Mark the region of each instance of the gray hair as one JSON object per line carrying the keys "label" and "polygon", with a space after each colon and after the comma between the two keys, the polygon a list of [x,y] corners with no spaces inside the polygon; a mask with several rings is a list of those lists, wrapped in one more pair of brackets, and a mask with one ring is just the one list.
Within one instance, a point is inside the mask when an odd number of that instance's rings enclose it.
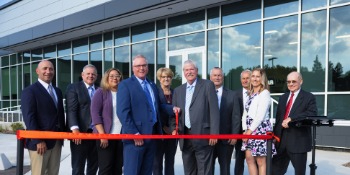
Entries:
{"label": "gray hair", "polygon": [[134,66],[134,61],[138,58],[144,58],[147,64],[148,64],[148,62],[145,56],[140,54],[138,56],[137,54],[134,58],[133,56],[132,63]]}
{"label": "gray hair", "polygon": [[94,69],[96,74],[97,74],[97,69],[94,65],[90,64],[88,64],[83,67],[83,72],[88,68],[93,68]]}
{"label": "gray hair", "polygon": [[186,65],[191,65],[194,66],[198,71],[198,68],[196,64],[193,60],[189,59],[185,61],[183,65],[183,67]]}
{"label": "gray hair", "polygon": [[249,76],[251,76],[251,72],[252,74],[251,70],[247,69],[245,70],[243,70],[240,75],[240,78],[242,78],[242,74],[245,73],[249,73]]}
{"label": "gray hair", "polygon": [[211,69],[210,72],[210,77],[212,75],[212,71],[215,70],[220,70],[221,71],[221,75],[223,75],[223,71],[222,68],[218,67],[215,67]]}

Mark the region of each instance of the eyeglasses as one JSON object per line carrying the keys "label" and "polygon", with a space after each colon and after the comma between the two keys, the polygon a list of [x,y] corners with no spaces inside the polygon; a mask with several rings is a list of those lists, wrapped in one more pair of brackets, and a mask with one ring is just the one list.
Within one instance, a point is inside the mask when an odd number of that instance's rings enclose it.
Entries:
{"label": "eyeglasses", "polygon": [[122,77],[119,75],[109,75],[110,80],[111,79],[120,78]]}
{"label": "eyeglasses", "polygon": [[298,82],[294,80],[291,81],[287,81],[287,84],[296,84]]}
{"label": "eyeglasses", "polygon": [[146,64],[142,64],[144,65],[134,65],[134,67],[139,68],[143,67],[144,68],[145,68],[149,66]]}
{"label": "eyeglasses", "polygon": [[164,78],[172,79],[172,77],[170,76],[161,76],[161,78],[166,79]]}

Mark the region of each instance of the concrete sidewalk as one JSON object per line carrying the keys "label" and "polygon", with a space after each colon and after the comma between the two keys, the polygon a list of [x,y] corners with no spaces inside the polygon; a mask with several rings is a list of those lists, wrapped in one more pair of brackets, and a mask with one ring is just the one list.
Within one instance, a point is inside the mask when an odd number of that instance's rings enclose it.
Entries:
{"label": "concrete sidewalk", "polygon": [[[315,161],[317,167],[316,172],[317,175],[331,175],[329,174],[345,175],[350,174],[350,168],[342,165],[349,162],[350,162],[350,153],[348,152],[327,151],[321,150],[316,150],[316,163]],[[16,136],[11,134],[0,134],[0,153],[4,153],[11,162],[13,166],[16,166],[16,157],[17,143]],[[65,145],[62,150],[61,162],[60,169],[60,175],[66,175],[71,174],[71,159],[70,154],[69,141],[65,141]],[[179,147],[175,157],[175,174],[180,175],[184,174],[181,153]],[[27,149],[24,152],[24,165],[29,165],[30,163]],[[287,175],[294,175],[294,171],[292,166],[290,165],[286,174]],[[215,168],[215,174],[220,174],[219,169],[219,165],[216,161]],[[231,166],[231,174],[233,174],[234,165],[235,159],[232,159]],[[308,166],[311,162],[311,151],[308,155]],[[249,175],[245,164],[245,175]],[[306,174],[310,174],[310,170],[308,167]],[[26,175],[32,175],[29,171]]]}

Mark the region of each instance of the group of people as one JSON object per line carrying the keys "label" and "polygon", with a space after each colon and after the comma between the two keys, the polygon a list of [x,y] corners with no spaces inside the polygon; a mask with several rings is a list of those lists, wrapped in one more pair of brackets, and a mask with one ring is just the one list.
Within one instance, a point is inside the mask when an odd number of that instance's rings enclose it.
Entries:
{"label": "group of people", "polygon": [[[71,84],[66,89],[66,119],[64,113],[63,96],[60,89],[52,85],[52,80],[54,76],[54,66],[50,61],[44,60],[39,63],[36,72],[38,76],[38,81],[23,90],[21,98],[22,102],[22,112],[27,130],[34,130],[63,132],[68,130],[73,133],[126,134],[140,135],[165,134],[174,135],[223,134],[263,135],[272,130],[282,141],[273,143],[273,161],[272,174],[277,175],[285,174],[290,161],[297,175],[305,174],[306,168],[307,152],[311,150],[311,127],[291,127],[290,122],[301,117],[317,115],[316,99],[312,94],[301,89],[303,80],[301,74],[297,72],[291,72],[287,77],[287,83],[288,91],[279,98],[275,127],[270,122],[270,110],[271,100],[266,72],[259,67],[252,70],[244,70],[239,77],[243,88],[233,91],[223,86],[224,75],[222,68],[214,67],[210,72],[210,80],[198,78],[198,68],[195,62],[188,60],[183,63],[183,74],[187,82],[172,90],[171,85],[174,74],[169,68],[160,68],[157,72],[157,78],[161,84],[157,87],[152,81],[147,78],[148,70],[148,61],[143,55],[136,55],[132,61],[133,76],[124,80],[122,74],[118,69],[110,68],[103,74],[99,87],[96,83],[97,75],[97,68],[90,64],[86,65],[81,73],[82,81]],[[219,162],[221,175],[230,174],[230,167],[233,150],[235,149],[235,162],[234,175],[243,175],[245,159],[248,166],[249,175],[266,174],[266,140],[253,139],[142,139],[131,139],[115,140],[111,139],[89,140],[74,139],[70,140],[72,175],[93,174],[157,175],[161,174],[170,175],[174,174],[174,159],[178,143],[182,152],[184,175],[209,175],[214,174],[215,160]],[[58,174],[63,140],[27,139],[25,147],[29,150],[32,175],[46,174],[53,175]],[[175,113],[179,113],[178,129],[176,126]]]}

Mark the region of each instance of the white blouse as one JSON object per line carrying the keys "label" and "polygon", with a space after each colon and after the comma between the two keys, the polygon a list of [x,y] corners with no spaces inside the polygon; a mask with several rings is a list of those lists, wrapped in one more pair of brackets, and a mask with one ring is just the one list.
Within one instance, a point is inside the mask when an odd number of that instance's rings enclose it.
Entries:
{"label": "white blouse", "polygon": [[117,115],[117,111],[116,113],[117,107],[117,92],[115,92],[111,91],[112,95],[113,111],[113,116],[111,132],[109,133],[114,134],[119,134],[121,133],[121,129],[122,125]]}

